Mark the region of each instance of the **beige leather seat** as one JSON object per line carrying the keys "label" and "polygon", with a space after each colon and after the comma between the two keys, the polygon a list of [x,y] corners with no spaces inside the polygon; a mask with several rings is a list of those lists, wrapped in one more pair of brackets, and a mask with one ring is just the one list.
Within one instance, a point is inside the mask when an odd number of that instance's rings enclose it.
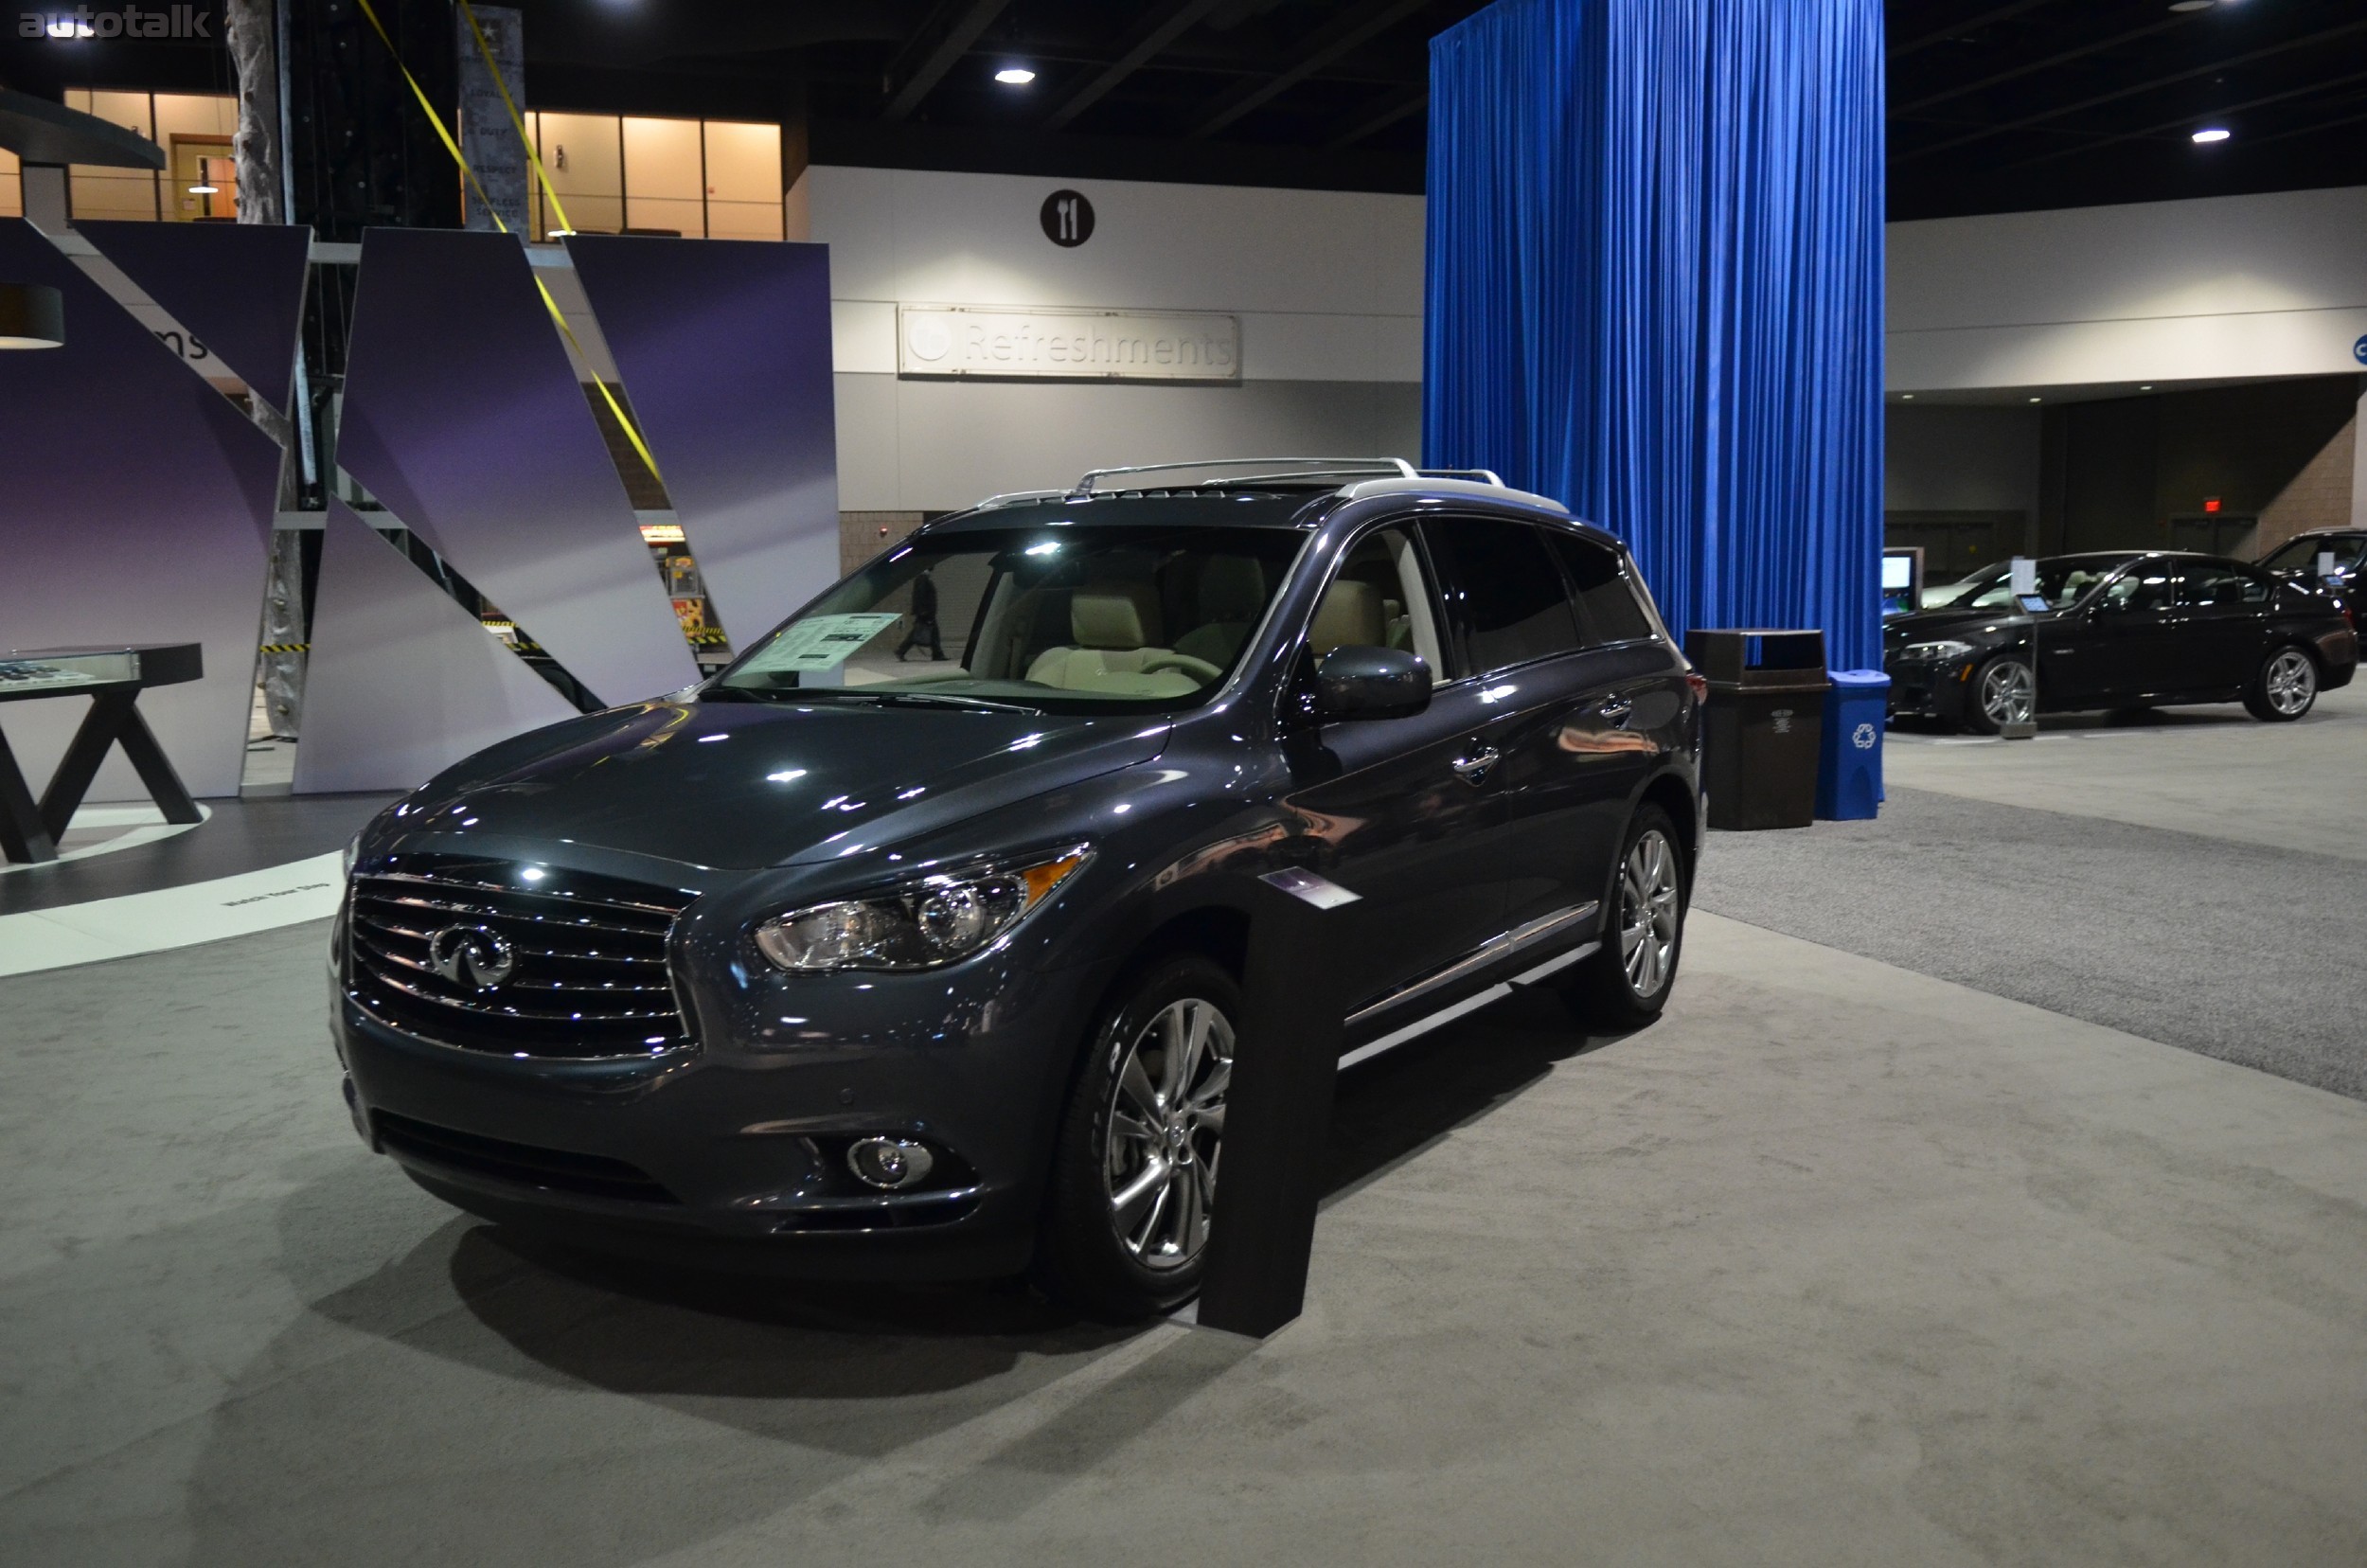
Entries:
{"label": "beige leather seat", "polygon": [[1386,625],[1381,592],[1371,583],[1345,578],[1335,580],[1327,589],[1314,615],[1308,635],[1313,651],[1318,657],[1339,646],[1386,646]]}
{"label": "beige leather seat", "polygon": [[1202,622],[1176,638],[1175,650],[1224,668],[1233,663],[1263,610],[1267,597],[1263,566],[1252,557],[1211,557],[1202,567],[1199,588],[1199,613]]}
{"label": "beige leather seat", "polygon": [[1097,584],[1071,594],[1071,625],[1075,645],[1051,648],[1039,654],[1027,670],[1027,681],[1062,689],[1142,696],[1182,696],[1199,689],[1201,683],[1179,669],[1144,671],[1145,662],[1173,650],[1149,644],[1158,628],[1156,592],[1148,582]]}

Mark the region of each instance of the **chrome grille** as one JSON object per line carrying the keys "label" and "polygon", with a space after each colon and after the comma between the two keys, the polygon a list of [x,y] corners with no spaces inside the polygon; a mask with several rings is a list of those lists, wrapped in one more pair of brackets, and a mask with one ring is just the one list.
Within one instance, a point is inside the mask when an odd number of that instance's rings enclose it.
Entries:
{"label": "chrome grille", "polygon": [[[374,860],[356,869],[349,893],[349,994],[357,1004],[393,1027],[441,1043],[530,1057],[582,1059],[657,1054],[687,1043],[688,1031],[671,987],[666,946],[672,923],[696,894],[556,868],[446,855],[406,855]],[[477,955],[506,959],[507,973],[489,984],[483,969],[452,960],[473,942]]]}

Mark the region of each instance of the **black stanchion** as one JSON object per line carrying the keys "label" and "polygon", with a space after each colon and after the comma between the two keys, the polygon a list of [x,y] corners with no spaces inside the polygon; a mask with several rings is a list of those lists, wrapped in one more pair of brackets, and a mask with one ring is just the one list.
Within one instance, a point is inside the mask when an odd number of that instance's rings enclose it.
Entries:
{"label": "black stanchion", "polygon": [[1226,1117],[1198,1318],[1200,1325],[1255,1337],[1270,1335],[1299,1315],[1303,1306],[1345,1010],[1341,982],[1356,896],[1310,872],[1285,870],[1261,878],[1255,895],[1240,1025],[1226,1099]]}

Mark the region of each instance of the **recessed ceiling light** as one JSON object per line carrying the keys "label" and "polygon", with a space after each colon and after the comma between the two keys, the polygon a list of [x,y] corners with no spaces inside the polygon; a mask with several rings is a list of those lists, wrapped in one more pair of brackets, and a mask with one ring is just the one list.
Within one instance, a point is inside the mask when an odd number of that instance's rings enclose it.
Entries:
{"label": "recessed ceiling light", "polygon": [[1036,73],[1031,69],[1022,66],[1008,66],[997,71],[994,78],[996,81],[1008,85],[1019,86],[1029,84],[1036,79]]}
{"label": "recessed ceiling light", "polygon": [[2212,9],[2217,0],[2175,0],[2168,8],[2170,11],[2178,13],[2187,13]]}
{"label": "recessed ceiling light", "polygon": [[1900,395],[1902,401],[1913,401],[1915,395],[1912,393],[1904,393]]}
{"label": "recessed ceiling light", "polygon": [[2212,144],[2225,141],[2231,138],[2233,133],[2227,129],[2219,127],[2209,127],[2194,131],[2191,139],[2196,144]]}
{"label": "recessed ceiling light", "polygon": [[2154,388],[2151,383],[2144,383],[2139,386],[2139,391],[2150,391]]}
{"label": "recessed ceiling light", "polygon": [[2042,401],[2042,398],[2034,396],[2027,400],[2029,403],[2037,404]]}

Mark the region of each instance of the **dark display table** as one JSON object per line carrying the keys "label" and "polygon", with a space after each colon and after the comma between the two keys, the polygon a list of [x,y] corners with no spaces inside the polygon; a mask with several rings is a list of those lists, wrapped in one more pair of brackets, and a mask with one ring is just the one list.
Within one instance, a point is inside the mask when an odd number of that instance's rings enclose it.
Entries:
{"label": "dark display table", "polygon": [[195,825],[203,817],[136,707],[137,693],[144,687],[191,682],[203,677],[202,650],[197,643],[41,650],[0,653],[0,703],[80,695],[90,696],[92,704],[36,805],[4,734],[0,734],[0,856],[24,863],[56,860],[57,846],[111,747],[119,743],[168,823]]}

